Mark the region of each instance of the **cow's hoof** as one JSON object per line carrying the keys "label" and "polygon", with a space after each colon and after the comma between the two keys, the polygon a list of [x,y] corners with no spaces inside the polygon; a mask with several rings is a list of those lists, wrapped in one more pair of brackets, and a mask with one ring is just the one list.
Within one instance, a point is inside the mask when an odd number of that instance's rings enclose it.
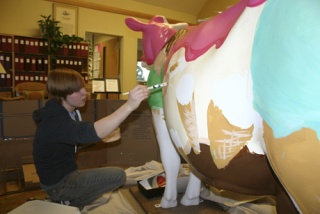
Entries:
{"label": "cow's hoof", "polygon": [[188,196],[184,195],[181,200],[180,203],[183,205],[188,206],[199,205],[200,201],[200,198],[198,196],[193,198],[189,198]]}
{"label": "cow's hoof", "polygon": [[161,203],[160,204],[162,208],[167,208],[176,207],[177,205],[177,200],[168,200],[163,197],[161,200]]}

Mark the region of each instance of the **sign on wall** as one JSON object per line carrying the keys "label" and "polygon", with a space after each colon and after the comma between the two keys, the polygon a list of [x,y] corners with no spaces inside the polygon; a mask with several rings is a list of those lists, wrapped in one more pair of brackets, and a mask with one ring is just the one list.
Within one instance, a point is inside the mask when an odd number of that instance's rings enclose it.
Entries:
{"label": "sign on wall", "polygon": [[53,6],[53,8],[54,20],[60,22],[59,25],[61,28],[60,30],[65,34],[72,36],[73,35],[77,35],[78,27],[78,7],[69,6],[69,5],[58,4],[54,3]]}

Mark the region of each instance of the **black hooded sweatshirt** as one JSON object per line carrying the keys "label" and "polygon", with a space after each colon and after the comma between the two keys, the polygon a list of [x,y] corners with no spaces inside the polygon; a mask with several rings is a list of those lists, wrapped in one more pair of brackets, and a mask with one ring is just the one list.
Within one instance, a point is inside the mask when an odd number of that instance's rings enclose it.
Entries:
{"label": "black hooded sweatshirt", "polygon": [[97,142],[101,140],[97,135],[93,123],[89,122],[75,121],[71,118],[68,111],[58,102],[54,100],[48,100],[44,108],[37,110],[33,112],[33,118],[37,125],[36,131],[33,144],[33,154],[34,162],[41,184],[48,186],[51,186],[56,184],[68,174],[78,169],[75,160],[75,149],[76,145]]}

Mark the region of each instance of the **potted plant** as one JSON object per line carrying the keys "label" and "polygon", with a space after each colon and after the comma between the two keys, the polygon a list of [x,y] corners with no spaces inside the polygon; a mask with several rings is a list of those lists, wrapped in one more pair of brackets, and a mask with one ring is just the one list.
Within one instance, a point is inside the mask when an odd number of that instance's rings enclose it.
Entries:
{"label": "potted plant", "polygon": [[47,16],[42,15],[40,16],[44,19],[39,20],[38,23],[42,37],[48,40],[49,44],[50,44],[48,47],[48,52],[51,58],[56,58],[54,57],[59,48],[62,44],[61,42],[62,32],[60,31],[60,27],[58,26],[59,22],[60,21],[54,21],[51,17],[51,15]]}
{"label": "potted plant", "polygon": [[62,28],[59,25],[60,22],[52,19],[51,15],[47,16],[43,15],[40,16],[44,19],[38,20],[38,23],[39,27],[43,38],[48,40],[49,43],[48,52],[50,56],[52,64],[53,63],[55,63],[56,58],[56,54],[59,49],[63,44],[67,44],[68,45],[75,42],[79,42],[84,41],[84,39],[80,37],[74,35],[70,36],[62,33],[60,29]]}

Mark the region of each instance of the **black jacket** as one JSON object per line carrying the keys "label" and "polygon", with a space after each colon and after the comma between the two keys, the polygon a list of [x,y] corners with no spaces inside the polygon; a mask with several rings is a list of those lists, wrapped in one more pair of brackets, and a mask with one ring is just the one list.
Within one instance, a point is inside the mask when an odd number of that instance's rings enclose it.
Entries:
{"label": "black jacket", "polygon": [[97,135],[93,123],[89,122],[74,121],[70,116],[68,111],[59,103],[53,100],[48,100],[44,108],[37,110],[33,112],[33,119],[37,124],[37,128],[34,139],[33,146],[33,154],[34,162],[41,184],[49,186],[56,184],[69,173],[77,169],[75,158],[75,147],[77,144],[81,144],[97,142],[101,140]]}

